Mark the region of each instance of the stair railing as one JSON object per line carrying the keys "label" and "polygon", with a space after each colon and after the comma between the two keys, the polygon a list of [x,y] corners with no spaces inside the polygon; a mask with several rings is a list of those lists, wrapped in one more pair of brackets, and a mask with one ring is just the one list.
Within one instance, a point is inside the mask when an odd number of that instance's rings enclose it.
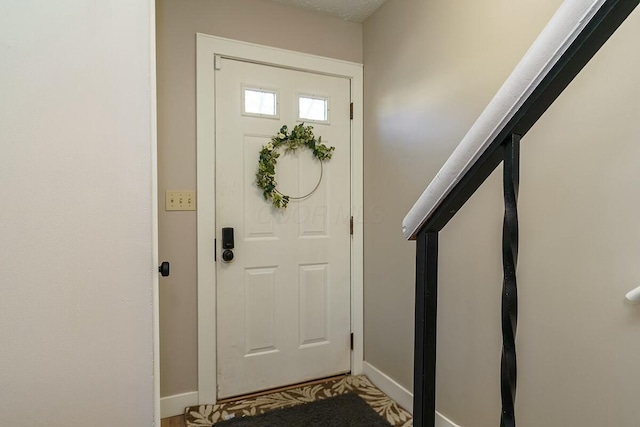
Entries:
{"label": "stair railing", "polygon": [[501,427],[516,427],[514,406],[516,394],[517,368],[515,340],[518,308],[516,271],[518,252],[518,226],[517,203],[518,198],[520,141],[549,107],[635,8],[640,0],[566,0],[497,94],[407,215],[403,222],[403,231],[407,239],[416,241],[416,281],[413,426],[434,427],[436,406],[436,352],[438,273],[438,234],[501,162],[504,162],[504,214],[502,248],[503,261],[501,391],[502,402]]}

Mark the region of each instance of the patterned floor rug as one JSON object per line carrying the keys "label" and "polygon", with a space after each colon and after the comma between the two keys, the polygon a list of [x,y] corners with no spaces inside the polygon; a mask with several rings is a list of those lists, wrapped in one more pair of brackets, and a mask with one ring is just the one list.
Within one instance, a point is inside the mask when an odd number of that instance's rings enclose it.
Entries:
{"label": "patterned floor rug", "polygon": [[412,418],[410,414],[373,385],[366,376],[348,376],[323,383],[305,386],[255,397],[248,399],[219,404],[194,406],[185,409],[185,419],[187,427],[209,427],[219,422],[233,418],[257,415],[275,409],[290,407],[352,392],[357,394],[394,427],[413,427]]}

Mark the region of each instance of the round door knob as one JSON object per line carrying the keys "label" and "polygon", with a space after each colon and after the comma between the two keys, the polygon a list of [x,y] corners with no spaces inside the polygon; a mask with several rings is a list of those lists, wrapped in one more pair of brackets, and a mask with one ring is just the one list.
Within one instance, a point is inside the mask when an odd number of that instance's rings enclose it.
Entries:
{"label": "round door knob", "polygon": [[227,249],[225,250],[224,250],[222,254],[222,258],[225,262],[229,262],[233,260],[234,256],[233,250]]}
{"label": "round door knob", "polygon": [[165,277],[169,276],[170,272],[170,263],[165,261],[159,266],[159,273],[164,277]]}

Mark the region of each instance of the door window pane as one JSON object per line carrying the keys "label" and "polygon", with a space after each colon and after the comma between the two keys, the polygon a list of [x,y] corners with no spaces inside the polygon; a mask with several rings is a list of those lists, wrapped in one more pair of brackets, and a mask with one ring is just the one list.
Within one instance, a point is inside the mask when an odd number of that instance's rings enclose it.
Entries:
{"label": "door window pane", "polygon": [[328,98],[319,97],[315,96],[301,95],[299,97],[299,120],[307,120],[317,122],[328,122],[329,105]]}
{"label": "door window pane", "polygon": [[251,115],[255,115],[277,117],[277,91],[258,88],[244,88],[243,93],[244,103],[243,101],[244,108],[243,113]]}

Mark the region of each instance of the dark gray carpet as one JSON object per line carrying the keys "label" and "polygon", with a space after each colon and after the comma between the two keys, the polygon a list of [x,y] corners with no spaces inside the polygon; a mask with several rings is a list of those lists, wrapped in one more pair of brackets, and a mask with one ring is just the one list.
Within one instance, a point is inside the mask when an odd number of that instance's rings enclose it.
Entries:
{"label": "dark gray carpet", "polygon": [[389,423],[374,411],[364,400],[354,393],[345,394],[317,401],[288,408],[274,410],[257,416],[238,418],[216,423],[215,427],[338,427],[390,427]]}

